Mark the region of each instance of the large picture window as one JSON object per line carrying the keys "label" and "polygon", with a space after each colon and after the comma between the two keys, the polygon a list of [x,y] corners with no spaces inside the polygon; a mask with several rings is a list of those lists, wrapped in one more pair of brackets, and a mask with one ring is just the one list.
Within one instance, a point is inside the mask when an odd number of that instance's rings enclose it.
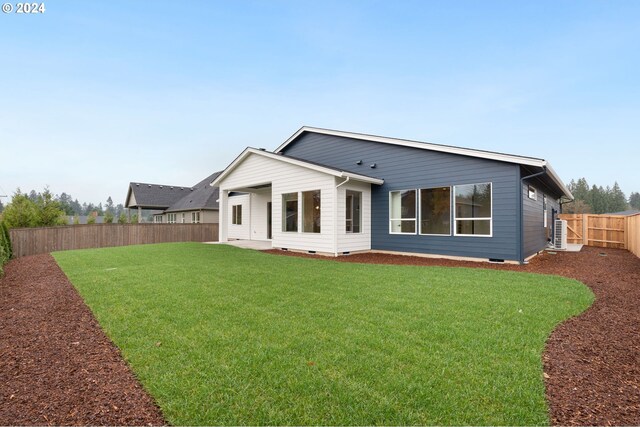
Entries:
{"label": "large picture window", "polygon": [[321,194],[320,190],[315,190],[311,191],[302,192],[302,216],[303,222],[302,231],[310,233],[321,233]]}
{"label": "large picture window", "polygon": [[454,186],[455,208],[455,235],[486,236],[492,236],[492,183],[483,183],[481,184],[473,184]]}
{"label": "large picture window", "polygon": [[397,234],[416,234],[416,210],[417,206],[416,199],[416,190],[405,190],[403,191],[394,191],[390,192],[390,233]]}
{"label": "large picture window", "polygon": [[232,224],[235,225],[242,225],[242,205],[233,205],[232,208]]}
{"label": "large picture window", "polygon": [[348,190],[346,192],[346,198],[345,227],[347,233],[361,233],[361,207],[362,193],[354,191]]}
{"label": "large picture window", "polygon": [[420,234],[427,235],[451,235],[451,192],[450,187],[442,187],[443,188],[420,189]]}
{"label": "large picture window", "polygon": [[200,212],[192,212],[192,223],[200,223]]}
{"label": "large picture window", "polygon": [[282,195],[282,231],[287,232],[294,232],[298,231],[298,193],[288,193]]}

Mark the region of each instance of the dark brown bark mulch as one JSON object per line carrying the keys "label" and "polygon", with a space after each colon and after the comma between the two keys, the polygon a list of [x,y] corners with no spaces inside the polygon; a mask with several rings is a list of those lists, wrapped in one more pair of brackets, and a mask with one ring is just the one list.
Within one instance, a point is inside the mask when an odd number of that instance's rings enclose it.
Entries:
{"label": "dark brown bark mulch", "polygon": [[16,259],[6,265],[6,276],[0,280],[0,425],[159,425],[166,424],[158,407],[142,387],[116,348],[103,332],[89,309],[51,256],[47,254]]}
{"label": "dark brown bark mulch", "polygon": [[[371,253],[359,254],[335,258],[339,262],[380,263],[389,264],[476,267],[560,275],[579,280],[591,288],[596,296],[594,304],[582,315],[568,320],[557,327],[548,340],[543,358],[547,399],[549,403],[551,422],[556,425],[640,425],[640,259],[625,250],[584,247],[580,253],[559,252],[555,254],[545,253],[532,259],[529,264],[524,266],[467,262],[419,257]],[[312,257],[318,256],[275,250],[266,252],[282,255]]]}

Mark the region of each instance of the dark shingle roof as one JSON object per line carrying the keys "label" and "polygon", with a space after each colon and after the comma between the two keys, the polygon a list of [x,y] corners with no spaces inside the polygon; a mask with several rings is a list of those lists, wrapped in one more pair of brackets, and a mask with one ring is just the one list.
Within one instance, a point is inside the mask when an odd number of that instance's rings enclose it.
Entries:
{"label": "dark shingle roof", "polygon": [[[136,207],[149,208],[166,209],[192,191],[191,187],[142,183],[130,182],[129,190],[126,201],[126,207]],[[128,205],[131,192],[135,199],[135,204]]]}
{"label": "dark shingle roof", "polygon": [[222,172],[216,172],[194,186],[193,191],[183,197],[171,205],[165,212],[172,212],[201,209],[218,209],[219,205],[217,201],[219,197],[219,187],[213,187],[209,184]]}
{"label": "dark shingle roof", "polygon": [[[209,185],[217,176],[221,172],[215,172],[192,187],[131,182],[126,200],[127,204],[126,207],[141,207],[147,209],[151,208],[169,211],[178,211],[202,209],[218,209],[218,188]],[[132,192],[135,199],[135,203],[128,206],[130,196]]]}

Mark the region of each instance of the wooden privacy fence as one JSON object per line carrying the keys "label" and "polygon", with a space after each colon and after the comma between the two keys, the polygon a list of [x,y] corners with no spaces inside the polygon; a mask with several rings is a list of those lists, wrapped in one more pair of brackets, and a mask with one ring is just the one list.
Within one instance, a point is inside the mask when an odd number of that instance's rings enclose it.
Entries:
{"label": "wooden privacy fence", "polygon": [[12,229],[10,231],[14,257],[18,257],[64,250],[95,248],[170,242],[206,242],[218,240],[218,224],[209,223],[205,224],[109,224],[77,225],[54,227]]}
{"label": "wooden privacy fence", "polygon": [[557,217],[567,221],[567,242],[582,244],[590,246],[617,248],[627,249],[640,257],[640,214],[632,216],[608,215],[580,214],[561,214]]}

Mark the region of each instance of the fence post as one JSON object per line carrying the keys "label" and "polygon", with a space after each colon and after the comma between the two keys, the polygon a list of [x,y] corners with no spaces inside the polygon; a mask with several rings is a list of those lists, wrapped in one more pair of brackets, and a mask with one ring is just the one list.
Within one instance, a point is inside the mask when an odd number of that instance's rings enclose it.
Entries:
{"label": "fence post", "polygon": [[583,213],[582,216],[582,227],[583,245],[588,245],[588,224],[587,226],[588,220],[588,215]]}

